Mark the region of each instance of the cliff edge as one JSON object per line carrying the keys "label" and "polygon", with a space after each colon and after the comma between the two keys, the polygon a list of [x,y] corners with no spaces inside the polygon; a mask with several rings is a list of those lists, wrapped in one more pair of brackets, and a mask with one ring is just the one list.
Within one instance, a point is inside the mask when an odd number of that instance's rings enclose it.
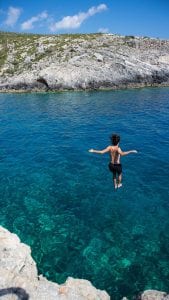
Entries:
{"label": "cliff edge", "polygon": [[[17,299],[22,300],[83,300],[111,300],[107,292],[96,289],[88,280],[68,278],[64,284],[60,285],[49,281],[41,275],[39,276],[37,271],[36,264],[31,256],[31,251],[30,247],[20,242],[19,238],[14,234],[11,233],[7,230],[0,226],[0,296],[7,300],[13,300]],[[169,300],[169,296],[165,292],[161,292],[153,290],[148,290],[132,299],[139,300]],[[127,300],[127,298],[123,298],[122,300]]]}
{"label": "cliff edge", "polygon": [[87,280],[68,278],[64,284],[60,285],[49,281],[44,277],[42,275],[38,276],[36,265],[34,261],[31,256],[31,252],[30,247],[20,242],[19,238],[14,234],[11,233],[7,230],[0,226],[0,297],[4,296],[5,300],[13,300],[17,299],[28,300],[75,300],[95,300],[93,299],[102,300],[110,300],[110,298],[105,291],[98,290]]}

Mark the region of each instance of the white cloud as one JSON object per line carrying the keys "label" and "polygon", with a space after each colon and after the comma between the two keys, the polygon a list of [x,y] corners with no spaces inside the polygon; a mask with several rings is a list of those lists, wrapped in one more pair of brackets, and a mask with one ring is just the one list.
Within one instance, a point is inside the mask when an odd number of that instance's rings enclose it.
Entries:
{"label": "white cloud", "polygon": [[31,17],[30,19],[22,23],[21,26],[22,30],[26,30],[33,29],[34,27],[34,23],[36,23],[44,20],[48,18],[48,13],[45,11],[41,13],[36,16]]}
{"label": "white cloud", "polygon": [[109,29],[107,28],[99,28],[98,32],[101,33],[109,33]]}
{"label": "white cloud", "polygon": [[94,6],[90,8],[87,12],[81,12],[77,14],[76,15],[63,17],[62,21],[56,22],[50,25],[50,30],[53,32],[62,29],[74,29],[79,28],[84,21],[88,18],[94,15],[103,11],[107,10],[107,6],[104,4],[100,4],[100,5],[96,7]]}
{"label": "white cloud", "polygon": [[16,23],[18,19],[19,18],[22,11],[22,9],[13,7],[12,6],[8,8],[7,17],[4,23],[5,23],[6,27],[7,26],[13,27]]}

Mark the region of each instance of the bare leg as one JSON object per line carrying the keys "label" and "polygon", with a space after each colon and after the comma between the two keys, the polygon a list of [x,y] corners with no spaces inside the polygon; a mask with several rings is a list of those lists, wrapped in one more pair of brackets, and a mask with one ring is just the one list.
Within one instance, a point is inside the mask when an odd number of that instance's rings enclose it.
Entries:
{"label": "bare leg", "polygon": [[113,177],[114,187],[116,190],[117,188],[117,182],[116,177]]}
{"label": "bare leg", "polygon": [[118,186],[117,184],[118,188],[122,187],[122,172],[118,177]]}

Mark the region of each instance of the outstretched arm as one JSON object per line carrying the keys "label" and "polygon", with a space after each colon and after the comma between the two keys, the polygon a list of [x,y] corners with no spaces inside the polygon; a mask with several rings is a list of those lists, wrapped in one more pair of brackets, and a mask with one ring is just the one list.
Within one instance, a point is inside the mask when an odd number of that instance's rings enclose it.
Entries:
{"label": "outstretched arm", "polygon": [[96,150],[92,149],[88,150],[90,152],[100,154],[104,154],[110,151],[110,146],[108,146],[108,147],[102,150]]}
{"label": "outstretched arm", "polygon": [[136,150],[124,151],[126,152],[122,151],[119,147],[118,152],[121,156],[129,155],[127,154],[134,153],[138,153],[138,151]]}

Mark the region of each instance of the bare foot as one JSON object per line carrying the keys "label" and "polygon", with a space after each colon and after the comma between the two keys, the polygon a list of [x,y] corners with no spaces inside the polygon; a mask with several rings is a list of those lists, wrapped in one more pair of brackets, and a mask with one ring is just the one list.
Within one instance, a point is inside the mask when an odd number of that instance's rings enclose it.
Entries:
{"label": "bare foot", "polygon": [[119,185],[118,183],[118,188],[122,187],[122,183],[120,183]]}

